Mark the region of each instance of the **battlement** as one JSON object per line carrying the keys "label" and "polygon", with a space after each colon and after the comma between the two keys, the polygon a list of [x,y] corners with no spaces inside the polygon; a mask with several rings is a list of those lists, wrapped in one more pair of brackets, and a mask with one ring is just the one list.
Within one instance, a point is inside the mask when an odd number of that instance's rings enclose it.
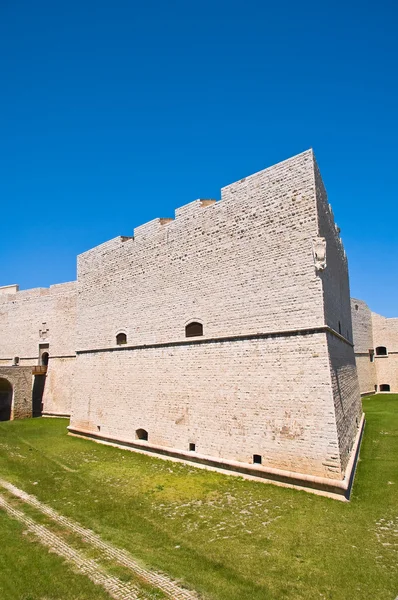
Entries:
{"label": "battlement", "polygon": [[3,303],[27,300],[52,295],[64,295],[66,292],[75,291],[77,283],[75,280],[71,282],[64,282],[59,284],[55,284],[45,287],[32,288],[24,290],[19,290],[19,285],[14,285],[4,286],[0,288],[0,303]]}
{"label": "battlement", "polygon": [[19,289],[19,285],[17,284],[10,284],[12,285],[1,286],[0,289],[0,295],[13,294],[15,294]]}
{"label": "battlement", "polygon": [[95,254],[104,258],[110,253],[120,248],[122,243],[126,241],[149,243],[163,233],[168,232],[170,228],[180,230],[180,227],[204,215],[203,209],[217,212],[224,211],[220,219],[228,219],[226,204],[241,202],[242,210],[242,218],[247,218],[247,211],[253,203],[253,210],[261,197],[262,207],[266,211],[268,200],[272,211],[271,205],[275,196],[282,190],[286,193],[291,193],[294,200],[299,200],[301,182],[305,179],[310,185],[313,168],[313,150],[308,150],[300,154],[244,178],[221,189],[221,200],[202,198],[197,199],[175,209],[174,217],[158,217],[135,228],[133,237],[119,236],[84,252],[78,256],[87,258]]}

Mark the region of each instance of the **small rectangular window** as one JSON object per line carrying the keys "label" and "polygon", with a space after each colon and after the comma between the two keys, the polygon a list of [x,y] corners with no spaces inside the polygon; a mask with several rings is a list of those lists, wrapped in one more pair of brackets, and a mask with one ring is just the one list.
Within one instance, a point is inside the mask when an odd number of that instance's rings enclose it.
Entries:
{"label": "small rectangular window", "polygon": [[260,455],[255,455],[257,454],[253,455],[253,463],[256,464],[262,464],[262,456]]}
{"label": "small rectangular window", "polygon": [[190,443],[189,446],[189,450],[193,452],[197,451],[196,450],[196,446],[195,443]]}

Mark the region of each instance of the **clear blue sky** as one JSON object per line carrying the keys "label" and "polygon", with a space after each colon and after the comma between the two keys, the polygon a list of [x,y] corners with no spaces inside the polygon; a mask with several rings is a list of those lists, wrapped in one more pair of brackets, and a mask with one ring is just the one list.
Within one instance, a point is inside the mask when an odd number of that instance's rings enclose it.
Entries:
{"label": "clear blue sky", "polygon": [[38,287],[75,279],[76,255],[115,236],[131,234],[134,227],[156,217],[173,216],[175,208],[199,197],[219,198],[221,187],[313,146],[349,258],[352,295],[366,300],[372,309],[387,316],[398,316],[398,233],[397,182],[398,107],[397,46],[398,10],[396,1],[277,2],[220,0],[178,1],[88,0],[0,0],[0,204],[1,208],[0,285],[19,283],[21,288]]}

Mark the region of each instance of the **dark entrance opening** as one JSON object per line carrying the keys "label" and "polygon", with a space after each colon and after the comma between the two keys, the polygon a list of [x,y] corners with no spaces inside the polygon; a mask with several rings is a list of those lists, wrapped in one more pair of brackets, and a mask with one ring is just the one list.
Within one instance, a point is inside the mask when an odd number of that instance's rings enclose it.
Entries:
{"label": "dark entrance opening", "polygon": [[381,384],[380,387],[380,392],[390,392],[390,385],[388,384]]}
{"label": "dark entrance opening", "polygon": [[142,429],[137,429],[136,432],[136,439],[141,440],[147,441],[148,439],[148,433],[146,430]]}
{"label": "dark entrance opening", "polygon": [[42,416],[43,408],[43,396],[46,378],[46,375],[35,375],[34,380],[32,392],[32,417],[38,417]]}
{"label": "dark entrance opening", "polygon": [[49,358],[49,353],[47,352],[43,352],[41,355],[41,365],[44,366],[48,366]]}
{"label": "dark entrance opening", "polygon": [[0,378],[0,421],[6,421],[10,420],[11,416],[11,411],[13,390],[12,386],[9,381],[3,378]]}

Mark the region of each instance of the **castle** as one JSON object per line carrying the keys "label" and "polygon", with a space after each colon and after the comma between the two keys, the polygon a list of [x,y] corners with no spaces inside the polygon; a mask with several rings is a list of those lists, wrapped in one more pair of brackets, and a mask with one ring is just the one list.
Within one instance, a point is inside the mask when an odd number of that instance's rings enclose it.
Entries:
{"label": "castle", "polygon": [[[379,378],[382,386],[388,382],[381,363],[370,363],[369,352],[376,342],[386,346],[378,320],[361,301],[353,301],[354,331],[358,331],[358,378],[354,352],[347,259],[313,154],[310,150],[223,188],[220,200],[196,200],[176,210],[174,219],[156,219],[135,229],[133,237],[118,237],[77,256],[77,281],[23,292],[13,285],[0,288],[0,419],[42,415],[70,416],[70,433],[179,459],[342,496],[347,495],[353,475],[363,424],[360,394],[371,391]],[[388,379],[392,392],[398,380]]]}
{"label": "castle", "polygon": [[398,318],[387,318],[371,311],[365,302],[352,298],[351,303],[356,362],[360,386],[361,396],[379,392],[391,392],[398,393]]}

